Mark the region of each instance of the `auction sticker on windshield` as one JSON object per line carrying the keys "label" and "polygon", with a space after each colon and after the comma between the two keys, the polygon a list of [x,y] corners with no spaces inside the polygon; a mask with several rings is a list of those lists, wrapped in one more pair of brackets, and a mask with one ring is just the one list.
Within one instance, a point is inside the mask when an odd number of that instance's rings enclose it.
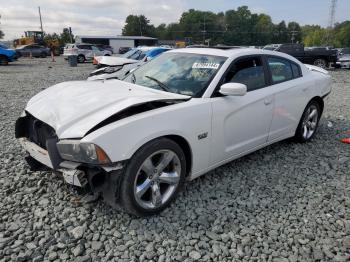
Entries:
{"label": "auction sticker on windshield", "polygon": [[194,63],[192,67],[194,69],[218,69],[220,65],[219,63]]}

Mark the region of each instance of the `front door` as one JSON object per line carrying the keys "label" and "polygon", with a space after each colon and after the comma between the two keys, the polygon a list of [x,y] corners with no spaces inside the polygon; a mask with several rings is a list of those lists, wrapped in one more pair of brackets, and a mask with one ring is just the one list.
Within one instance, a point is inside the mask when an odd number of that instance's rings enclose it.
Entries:
{"label": "front door", "polygon": [[211,166],[244,153],[266,143],[268,138],[272,117],[274,105],[274,97],[273,93],[268,86],[268,75],[261,56],[245,57],[234,61],[220,85],[231,82],[241,83],[247,85],[247,94],[244,96],[219,96],[212,98],[212,108],[213,112],[212,125],[212,143]]}

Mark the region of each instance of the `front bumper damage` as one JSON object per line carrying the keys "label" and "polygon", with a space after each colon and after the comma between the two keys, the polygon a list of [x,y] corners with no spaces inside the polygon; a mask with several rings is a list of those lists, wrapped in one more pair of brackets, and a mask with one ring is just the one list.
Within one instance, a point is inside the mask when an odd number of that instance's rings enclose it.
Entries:
{"label": "front bumper damage", "polygon": [[42,122],[29,115],[18,118],[16,125],[16,137],[28,155],[24,158],[32,171],[51,171],[62,176],[66,183],[81,188],[85,192],[90,192],[96,194],[101,194],[106,201],[113,204],[118,197],[118,189],[111,186],[118,184],[123,172],[125,163],[117,163],[105,166],[99,165],[92,165],[68,161],[61,158],[59,154],[56,146],[58,139],[53,129]]}

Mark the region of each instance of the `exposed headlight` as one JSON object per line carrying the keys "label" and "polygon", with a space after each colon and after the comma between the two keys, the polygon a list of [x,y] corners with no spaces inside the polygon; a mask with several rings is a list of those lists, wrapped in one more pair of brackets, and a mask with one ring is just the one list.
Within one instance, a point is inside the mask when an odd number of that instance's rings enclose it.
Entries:
{"label": "exposed headlight", "polygon": [[122,67],[120,66],[110,66],[112,67],[107,67],[104,69],[104,73],[108,73],[109,74],[119,71]]}
{"label": "exposed headlight", "polygon": [[104,151],[98,146],[94,144],[90,143],[80,143],[79,141],[71,140],[64,140],[57,143],[57,147],[60,155],[63,159],[75,162],[87,163],[92,164],[107,164],[111,163],[110,159]]}

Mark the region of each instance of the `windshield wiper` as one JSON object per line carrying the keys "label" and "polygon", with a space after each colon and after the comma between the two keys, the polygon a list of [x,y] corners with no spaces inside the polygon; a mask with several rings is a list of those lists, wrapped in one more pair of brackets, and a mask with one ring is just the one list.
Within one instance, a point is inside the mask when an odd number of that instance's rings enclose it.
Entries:
{"label": "windshield wiper", "polygon": [[133,83],[136,83],[136,78],[134,73],[132,73],[131,76],[132,79],[131,79]]}
{"label": "windshield wiper", "polygon": [[159,87],[165,91],[170,92],[171,92],[171,91],[165,84],[158,80],[150,76],[144,76],[147,78],[157,83]]}

